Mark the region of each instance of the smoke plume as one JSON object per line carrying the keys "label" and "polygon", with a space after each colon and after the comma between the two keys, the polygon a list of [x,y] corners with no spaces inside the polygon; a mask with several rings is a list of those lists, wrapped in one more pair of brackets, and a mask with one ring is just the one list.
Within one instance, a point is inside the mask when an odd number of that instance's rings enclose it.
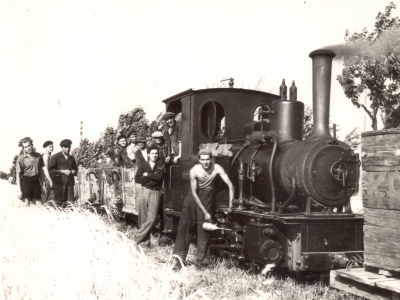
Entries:
{"label": "smoke plume", "polygon": [[338,58],[342,58],[347,59],[359,54],[367,54],[372,57],[386,56],[393,52],[398,52],[397,55],[400,54],[400,28],[393,28],[388,30],[384,31],[373,41],[366,39],[360,41],[352,42],[347,42],[343,44],[333,45],[324,47],[321,49],[330,50],[335,52]]}

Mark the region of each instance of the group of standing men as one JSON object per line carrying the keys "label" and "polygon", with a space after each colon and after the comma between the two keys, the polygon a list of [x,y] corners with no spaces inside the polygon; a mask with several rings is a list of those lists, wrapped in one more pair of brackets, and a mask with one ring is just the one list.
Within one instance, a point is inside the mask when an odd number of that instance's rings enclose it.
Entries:
{"label": "group of standing men", "polygon": [[[134,162],[137,167],[135,178],[137,199],[139,228],[134,237],[136,243],[146,247],[150,246],[150,235],[158,214],[160,202],[160,194],[163,184],[165,169],[165,164],[177,163],[181,155],[181,140],[179,123],[175,121],[175,114],[168,112],[163,116],[166,126],[164,133],[157,131],[152,134],[152,140],[137,137],[137,133],[132,131],[129,135],[130,142],[128,146],[126,136],[122,135],[117,138],[115,164],[132,169]],[[77,165],[74,157],[70,155],[71,141],[67,139],[60,142],[61,152],[52,156],[53,144],[50,140],[42,144],[46,151],[42,156],[34,151],[32,139],[28,137],[19,141],[24,151],[18,158],[16,167],[18,192],[21,197],[22,201],[26,201],[28,206],[42,195],[42,203],[47,200],[52,187],[54,191],[54,200],[59,204],[74,200],[74,177],[77,173]],[[227,174],[221,166],[212,162],[212,153],[206,149],[201,149],[198,154],[199,163],[190,170],[190,181],[191,189],[184,201],[173,253],[185,261],[192,238],[193,227],[197,228],[197,242],[196,265],[202,267],[209,263],[209,246],[210,234],[202,228],[204,222],[211,221],[215,196],[214,189],[215,180],[218,174],[229,187],[229,207],[231,208],[234,195],[234,187]]]}
{"label": "group of standing men", "polygon": [[16,173],[17,195],[28,207],[32,203],[36,204],[37,201],[44,203],[49,200],[53,200],[59,205],[63,205],[67,201],[74,201],[74,189],[75,181],[74,177],[77,173],[78,169],[75,159],[70,153],[72,142],[68,139],[62,140],[60,144],[61,151],[52,156],[54,146],[52,141],[47,141],[42,145],[46,152],[42,155],[36,152],[34,148],[32,139],[28,136],[20,140],[19,144],[22,148],[22,153],[18,158],[16,162]]}

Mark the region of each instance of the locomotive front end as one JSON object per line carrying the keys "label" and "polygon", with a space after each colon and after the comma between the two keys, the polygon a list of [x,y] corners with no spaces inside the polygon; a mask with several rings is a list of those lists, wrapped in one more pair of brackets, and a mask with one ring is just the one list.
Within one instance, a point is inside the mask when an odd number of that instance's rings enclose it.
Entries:
{"label": "locomotive front end", "polygon": [[269,117],[269,131],[255,130],[247,133],[246,142],[233,159],[231,166],[231,175],[236,184],[238,195],[233,212],[226,217],[221,213],[219,221],[220,225],[227,229],[232,229],[230,233],[223,232],[211,247],[224,254],[264,265],[271,265],[291,271],[326,271],[339,268],[344,268],[352,264],[359,265],[363,259],[362,232],[363,220],[362,216],[353,214],[350,204],[350,197],[358,190],[359,168],[359,158],[348,145],[336,138],[335,130],[332,138],[329,127],[329,112],[332,60],[335,54],[328,50],[317,50],[310,54],[313,64],[313,130],[310,136],[303,140],[302,136],[304,112],[304,104],[296,99],[296,89],[293,84],[290,90],[290,100],[286,100],[286,85],[282,83],[280,100],[275,100],[266,112]]}
{"label": "locomotive front end", "polygon": [[320,205],[331,207],[337,207],[348,204],[350,198],[358,188],[359,170],[359,159],[358,155],[354,153],[348,145],[336,139],[336,132],[332,138],[329,129],[329,118],[331,75],[332,60],[335,55],[332,51],[326,50],[317,50],[310,53],[313,63],[313,130],[311,134],[307,139],[296,144],[289,148],[283,156],[279,166],[280,176],[280,180],[283,188],[287,191],[293,190],[293,181],[295,182],[300,196],[309,197]]}
{"label": "locomotive front end", "polygon": [[[335,55],[331,50],[318,50],[310,53],[313,63],[313,130],[310,136],[304,140],[302,136],[304,112],[304,104],[296,99],[296,93],[291,86],[291,100],[286,100],[285,91],[286,87],[281,87],[281,99],[274,101],[272,105],[269,131],[253,131],[248,140],[251,145],[238,156],[238,162],[239,174],[250,174],[239,178],[239,198],[255,197],[265,203],[274,212],[283,212],[290,205],[294,204],[300,207],[307,202],[317,203],[322,207],[340,208],[347,205],[351,197],[358,188],[359,170],[359,156],[352,151],[350,147],[336,138],[336,132],[332,138],[329,128],[329,114],[331,75],[332,60]],[[246,183],[251,187],[246,189]]]}

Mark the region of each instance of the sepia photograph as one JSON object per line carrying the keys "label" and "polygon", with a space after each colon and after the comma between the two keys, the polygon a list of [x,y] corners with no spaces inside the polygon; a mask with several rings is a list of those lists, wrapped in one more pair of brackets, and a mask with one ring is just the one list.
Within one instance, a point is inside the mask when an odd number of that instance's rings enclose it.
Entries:
{"label": "sepia photograph", "polygon": [[400,299],[400,2],[387,0],[293,0],[271,1],[115,0],[0,0],[0,229],[0,251],[1,299],[208,299],[337,300]]}

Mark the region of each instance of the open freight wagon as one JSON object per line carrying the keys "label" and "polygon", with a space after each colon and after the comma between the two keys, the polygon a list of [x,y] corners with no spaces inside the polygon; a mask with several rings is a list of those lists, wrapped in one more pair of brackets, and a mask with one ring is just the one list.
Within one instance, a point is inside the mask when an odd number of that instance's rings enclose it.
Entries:
{"label": "open freight wagon", "polygon": [[82,205],[88,204],[95,207],[99,207],[103,206],[112,207],[109,201],[114,201],[118,206],[118,201],[115,199],[122,200],[122,212],[133,215],[137,215],[137,210],[135,186],[135,180],[136,166],[133,168],[117,167],[101,166],[103,167],[85,169],[80,168],[77,175],[79,200],[79,204]]}

